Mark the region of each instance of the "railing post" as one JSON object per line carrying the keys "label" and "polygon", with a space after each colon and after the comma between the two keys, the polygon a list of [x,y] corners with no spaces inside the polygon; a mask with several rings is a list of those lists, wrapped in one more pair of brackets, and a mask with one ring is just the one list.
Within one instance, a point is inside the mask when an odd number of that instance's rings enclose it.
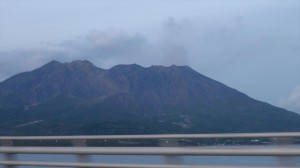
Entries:
{"label": "railing post", "polygon": [[[288,166],[286,167],[296,166],[297,160],[297,158],[296,157],[288,156],[277,156],[276,159],[277,157],[278,165],[281,166]],[[293,144],[293,138],[273,138],[271,139],[273,144],[278,145],[289,145]]]}
{"label": "railing post", "polygon": [[181,156],[175,155],[176,156],[172,155],[167,155],[166,154],[165,159],[166,164],[179,165],[183,164],[182,163],[182,159]]}
{"label": "railing post", "polygon": [[[167,164],[180,165],[182,164],[182,160],[181,156],[177,155],[166,155],[164,156],[165,158],[165,163]],[[178,140],[176,139],[160,139],[160,146],[165,147],[178,147],[179,145]]]}
{"label": "railing post", "polygon": [[[7,161],[14,161],[15,159],[15,155],[11,153],[5,153],[4,156],[4,160]],[[1,143],[2,146],[13,146],[13,141],[11,140],[2,140]],[[6,165],[6,168],[13,168],[16,166],[10,165]]]}
{"label": "railing post", "polygon": [[[89,162],[90,161],[89,156],[90,155],[77,154],[77,162],[81,163],[85,162]],[[86,144],[86,140],[72,140],[72,142],[73,146],[78,147],[84,147],[88,146]],[[83,167],[77,167],[80,168],[85,168]]]}

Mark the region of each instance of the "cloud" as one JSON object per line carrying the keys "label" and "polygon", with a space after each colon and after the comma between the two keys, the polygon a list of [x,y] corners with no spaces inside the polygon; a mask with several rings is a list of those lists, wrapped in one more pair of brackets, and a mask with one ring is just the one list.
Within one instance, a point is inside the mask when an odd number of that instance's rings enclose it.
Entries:
{"label": "cloud", "polygon": [[[52,60],[57,60],[63,62],[68,62],[73,60],[84,59],[91,61],[97,66],[103,68],[109,68],[117,64],[125,64],[136,63],[143,66],[158,65],[188,65],[201,73],[248,94],[249,96],[278,105],[278,97],[282,97],[282,93],[277,91],[285,87],[282,81],[287,81],[297,83],[295,76],[299,75],[299,51],[299,30],[294,28],[298,28],[299,24],[293,19],[282,19],[285,18],[294,18],[292,14],[282,17],[280,21],[277,20],[277,10],[273,10],[267,12],[263,11],[264,15],[252,12],[230,14],[228,17],[219,17],[208,19],[206,16],[181,18],[175,17],[168,17],[161,22],[159,26],[152,28],[150,32],[130,32],[110,28],[103,30],[94,30],[89,32],[85,35],[66,41],[46,44],[40,48],[7,50],[0,49],[0,82],[12,75],[17,73],[34,69]],[[282,10],[282,16],[286,14],[286,10]],[[271,82],[273,87],[269,87]],[[285,89],[285,93],[290,92]]]}
{"label": "cloud", "polygon": [[100,31],[94,30],[84,37],[80,37],[74,40],[64,42],[60,44],[56,45],[56,47],[62,48],[66,50],[71,51],[76,58],[76,56],[83,57],[97,57],[103,59],[108,59],[112,57],[123,57],[137,55],[141,51],[142,47],[145,42],[145,38],[140,35],[136,34],[130,35],[125,32],[112,30]]}
{"label": "cloud", "polygon": [[[70,8],[72,12],[68,14],[69,8],[58,11],[52,16],[53,10],[47,5],[43,7],[42,14],[46,14],[48,19],[40,15],[36,15],[36,10],[26,10],[36,6],[32,4],[25,8],[23,4],[17,6],[18,10],[3,10],[9,13],[2,20],[6,24],[1,24],[0,59],[0,81],[20,72],[32,70],[54,59],[63,62],[81,59],[87,59],[99,67],[108,68],[117,64],[124,64],[135,63],[145,66],[156,64],[169,65],[188,65],[201,73],[239,90],[254,98],[278,105],[278,98],[282,97],[290,92],[289,88],[299,83],[299,77],[300,46],[299,39],[300,35],[299,2],[294,0],[284,1],[275,1],[271,3],[267,1],[232,1],[233,3],[217,1],[193,2],[189,3],[183,2],[176,3],[160,2],[155,6],[159,8],[153,13],[148,3],[135,4],[124,3],[127,8],[122,5],[102,5],[104,10],[99,10],[98,5],[93,5],[89,15],[86,11],[79,11],[75,9],[84,9],[81,3]],[[27,49],[10,49],[21,45]],[[44,41],[43,46],[35,46],[40,41]],[[286,97],[282,104],[290,104]],[[99,27],[114,27],[105,29],[99,29]],[[150,2],[151,7],[157,3]],[[84,32],[94,28],[97,30]],[[73,37],[77,35],[83,35],[77,38]],[[60,41],[63,39],[70,39],[67,41]],[[9,7],[15,9],[16,5]]]}
{"label": "cloud", "polygon": [[98,66],[105,67],[107,68],[119,63],[131,63],[138,59],[138,57],[143,57],[143,49],[147,42],[145,38],[138,34],[131,34],[121,31],[112,30],[98,31],[94,30],[85,36],[55,44],[49,43],[40,48],[23,49],[3,50],[5,49],[0,50],[0,81],[12,75],[20,72],[33,70],[52,60],[57,60],[63,62],[68,62],[73,60],[84,59],[90,60]]}
{"label": "cloud", "polygon": [[293,111],[298,112],[300,113],[300,85],[299,85],[297,86],[296,86],[289,96],[289,97],[286,98],[281,100],[280,103],[281,106],[288,109]]}
{"label": "cloud", "polygon": [[176,21],[174,18],[170,17],[162,23],[162,28],[158,43],[160,46],[160,56],[162,59],[162,64],[167,65],[188,65],[188,56],[187,41],[184,39],[191,33],[187,33],[187,28],[189,27],[188,23],[189,22],[185,20],[180,22]]}
{"label": "cloud", "polygon": [[162,46],[162,55],[163,60],[162,64],[165,65],[187,65],[188,63],[188,58],[187,54],[188,54],[187,50],[184,46],[184,45],[176,43],[169,43]]}
{"label": "cloud", "polygon": [[0,73],[0,80],[2,80],[10,76],[20,72],[29,71],[34,69],[40,66],[46,62],[56,58],[52,56],[59,54],[54,52],[49,55],[48,51],[46,51],[43,49],[17,49],[13,50],[4,50],[0,51],[0,64],[1,68]]}
{"label": "cloud", "polygon": [[168,65],[188,65],[188,54],[184,38],[186,36],[186,25],[180,22],[176,22],[175,19],[170,18],[163,22],[156,40],[151,40],[145,36],[138,33],[129,33],[124,31],[111,29],[101,30],[103,31],[96,30],[90,31],[87,35],[78,37],[77,38],[55,44],[51,43],[45,43],[41,48],[32,48],[8,50],[0,49],[0,63],[1,67],[0,76],[0,81],[12,75],[20,72],[33,70],[52,60],[57,60],[63,62],[67,62],[75,60],[84,59],[89,60],[99,67],[108,68],[117,64],[124,64],[137,63],[146,66],[155,64]]}

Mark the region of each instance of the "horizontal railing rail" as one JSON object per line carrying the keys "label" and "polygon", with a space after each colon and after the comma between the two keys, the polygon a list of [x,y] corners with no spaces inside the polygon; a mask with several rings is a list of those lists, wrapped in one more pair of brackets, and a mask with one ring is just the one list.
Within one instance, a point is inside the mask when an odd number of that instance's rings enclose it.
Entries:
{"label": "horizontal railing rail", "polygon": [[69,136],[0,136],[0,140],[95,140],[120,139],[118,140],[125,139],[193,139],[214,138],[281,138],[300,137],[300,132],[276,132],[272,133],[233,133],[211,134],[166,134],[144,135],[91,135]]}
{"label": "horizontal railing rail", "polygon": [[0,153],[23,154],[73,154],[96,155],[183,155],[216,156],[300,156],[300,150],[297,148],[275,147],[271,148],[267,147],[256,147],[258,148],[250,147],[246,148],[242,147],[228,148],[214,148],[192,147],[0,147]]}
{"label": "horizontal railing rail", "polygon": [[[7,143],[12,141],[35,140],[53,140],[57,141],[62,140],[78,141],[95,140],[117,140],[152,139],[158,139],[162,140],[171,139],[186,139],[237,138],[259,138],[282,139],[291,139],[300,137],[300,132],[287,132],[283,133],[242,133],[220,134],[172,134],[150,135],[96,135],[64,136],[0,136],[0,141],[2,141],[2,145],[0,148],[0,153],[4,154],[6,160],[0,160],[0,165],[4,165],[8,168],[11,168],[15,166],[68,167],[75,167],[122,168],[204,168],[251,168],[248,166],[225,166],[183,165],[178,161],[178,157],[183,156],[271,156],[287,158],[288,157],[300,157],[300,148],[292,144],[268,146],[239,146],[231,147],[225,146],[203,147],[87,147],[79,143],[73,143],[74,147],[57,147],[19,146],[13,146],[13,143]],[[88,155],[132,155],[133,157],[137,155],[151,155],[164,156],[168,164],[161,165],[147,164],[115,164],[95,163],[89,162]],[[14,158],[15,154],[59,154],[76,155],[78,159],[78,162],[71,163],[67,162],[57,162],[19,161]],[[276,168],[293,167],[293,163],[288,166],[284,165]],[[269,167],[254,167],[257,168],[271,168]],[[283,141],[287,143],[292,141]]]}
{"label": "horizontal railing rail", "polygon": [[[204,166],[200,165],[170,165],[146,164],[111,164],[91,163],[80,163],[52,162],[34,162],[14,161],[0,161],[0,165],[22,166],[37,166],[58,167],[74,167],[95,168],[288,168],[285,166],[271,166],[273,167],[267,166],[262,167],[260,166],[251,167],[249,166],[216,166],[208,165]],[[293,166],[288,167],[291,168],[298,168],[300,167]]]}

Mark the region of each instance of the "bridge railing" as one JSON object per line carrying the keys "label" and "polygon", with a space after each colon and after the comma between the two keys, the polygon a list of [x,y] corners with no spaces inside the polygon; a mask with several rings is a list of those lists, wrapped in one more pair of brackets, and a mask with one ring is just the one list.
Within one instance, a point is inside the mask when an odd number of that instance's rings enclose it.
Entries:
{"label": "bridge railing", "polygon": [[[293,145],[285,146],[279,146],[265,147],[267,146],[230,147],[225,146],[217,147],[87,147],[85,143],[88,140],[123,140],[146,139],[161,139],[165,140],[170,139],[199,139],[222,138],[269,138],[278,140],[283,139],[300,138],[300,132],[287,132],[285,133],[244,133],[222,134],[173,134],[151,135],[134,135],[82,136],[4,136],[0,137],[2,144],[0,148],[0,153],[5,154],[5,160],[1,160],[0,164],[10,168],[14,166],[22,166],[73,167],[91,167],[122,168],[192,168],[219,168],[227,166],[183,165],[180,162],[180,156],[265,156],[288,157],[300,157],[300,148],[294,148]],[[89,162],[88,155],[154,155],[165,156],[167,164],[160,165],[148,164],[113,164],[95,163]],[[66,162],[47,162],[25,161],[19,161],[14,158],[14,154],[69,154],[78,156],[78,162],[74,163]],[[13,141],[29,141],[32,140],[53,140],[57,141],[62,140],[71,140],[75,146],[71,147],[56,147],[26,146],[14,146]],[[281,167],[288,167],[285,165],[281,165]],[[249,168],[249,166],[245,166],[242,168]]]}

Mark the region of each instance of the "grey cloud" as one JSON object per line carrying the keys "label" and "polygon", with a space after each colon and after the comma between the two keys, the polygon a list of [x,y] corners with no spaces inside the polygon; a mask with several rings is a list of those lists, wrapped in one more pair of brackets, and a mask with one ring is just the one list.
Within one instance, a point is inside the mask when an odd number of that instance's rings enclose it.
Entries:
{"label": "grey cloud", "polygon": [[44,47],[36,49],[19,49],[4,51],[5,50],[0,51],[1,63],[0,81],[10,76],[19,72],[28,71],[36,68],[52,60],[57,60],[62,62],[66,62],[79,59],[86,59],[91,61],[99,67],[108,68],[117,64],[136,63],[146,66],[156,64],[171,65],[169,64],[184,65],[188,64],[188,53],[184,42],[179,35],[185,27],[181,24],[178,24],[175,20],[170,19],[162,24],[161,33],[158,37],[158,41],[151,41],[141,34],[130,34],[124,31],[110,30],[101,31],[95,30],[84,36],[71,40],[55,44],[47,43]]}
{"label": "grey cloud", "polygon": [[[0,81],[16,73],[31,70],[40,66],[51,60],[55,59],[64,62],[79,59],[85,59],[89,60],[99,67],[108,68],[117,64],[121,64],[136,63],[145,66],[156,64],[169,65],[173,64],[178,65],[188,65],[200,72],[217,80],[248,94],[252,97],[262,100],[277,104],[278,98],[282,96],[276,90],[283,90],[282,81],[292,83],[284,89],[299,83],[295,78],[299,71],[299,31],[293,28],[300,25],[288,20],[279,24],[274,18],[269,21],[264,18],[251,13],[247,15],[243,14],[232,15],[229,19],[227,18],[216,20],[187,19],[167,18],[161,23],[158,31],[154,34],[130,33],[122,31],[109,29],[103,31],[95,30],[84,36],[59,43],[46,45],[46,47],[38,49],[28,49],[8,50],[0,52]],[[280,75],[280,78],[275,75],[274,74]],[[269,88],[263,90],[260,88]]]}
{"label": "grey cloud", "polygon": [[101,32],[95,30],[90,32],[87,36],[79,38],[75,40],[65,42],[58,45],[58,47],[62,47],[70,51],[74,51],[73,53],[82,57],[100,57],[103,59],[108,59],[111,57],[121,57],[135,55],[139,52],[145,42],[145,38],[137,34],[129,35],[123,32],[115,31],[105,31]]}
{"label": "grey cloud", "polygon": [[[55,59],[64,62],[79,59],[88,59],[99,67],[108,68],[117,64],[137,63],[146,66],[153,64],[161,64],[166,65],[175,64],[180,65],[187,64],[196,70],[210,77],[248,94],[250,96],[274,104],[278,104],[278,98],[288,94],[293,86],[299,84],[300,38],[299,2],[293,0],[283,1],[279,0],[265,1],[239,1],[235,0],[230,2],[212,1],[185,3],[187,2],[173,3],[166,2],[162,5],[157,2],[157,11],[153,13],[150,8],[131,8],[133,4],[128,4],[128,8],[121,7],[127,12],[120,12],[119,7],[115,12],[107,7],[107,15],[100,15],[102,11],[97,8],[87,18],[86,11],[80,18],[65,14],[65,10],[61,11],[67,18],[48,19],[47,24],[43,18],[39,26],[35,20],[24,20],[22,15],[18,21],[13,14],[20,10],[6,10],[14,13],[8,15],[13,24],[3,24],[6,33],[1,34],[2,43],[0,45],[0,81],[16,73],[31,70],[51,60]],[[75,39],[59,43],[58,40],[79,34],[91,28],[97,28],[97,26],[105,27],[110,26],[130,32],[108,29],[103,31],[96,30]],[[28,49],[4,50],[4,42],[10,46],[33,46],[38,40],[53,41],[38,49]],[[71,9],[82,9],[82,5],[74,4]],[[36,18],[36,11],[27,16]],[[148,7],[148,3],[141,2],[143,7]],[[69,24],[65,26],[70,17],[73,18]],[[52,25],[57,25],[57,29],[52,29]],[[29,12],[34,10],[25,10],[24,14]],[[145,15],[136,15],[145,12]],[[54,12],[51,7],[50,13]],[[168,10],[163,6],[168,6]]]}
{"label": "grey cloud", "polygon": [[50,61],[55,59],[60,60],[62,59],[64,54],[60,51],[41,49],[16,49],[14,50],[4,50],[0,51],[0,63],[1,67],[0,74],[0,81],[1,81],[17,73],[29,71],[39,67],[40,66]]}
{"label": "grey cloud", "polygon": [[0,63],[1,67],[0,76],[0,81],[14,74],[25,71],[29,71],[38,67],[52,60],[56,60],[66,62],[78,59],[86,59],[93,62],[99,66],[106,67],[112,66],[119,63],[126,63],[126,61],[131,60],[132,61],[143,55],[143,48],[146,43],[146,39],[138,34],[133,34],[133,35],[118,31],[92,31],[87,35],[73,40],[67,41],[57,44],[48,44],[46,47],[37,49],[26,49],[4,50],[0,51]]}
{"label": "grey cloud", "polygon": [[168,43],[163,46],[162,47],[163,62],[161,62],[165,65],[187,65],[188,63],[188,57],[187,55],[188,53],[185,47],[182,45],[175,43]]}
{"label": "grey cloud", "polygon": [[300,113],[300,85],[296,86],[289,96],[289,97],[282,99],[279,104],[283,107],[296,112]]}
{"label": "grey cloud", "polygon": [[188,59],[189,55],[187,47],[188,43],[189,42],[185,39],[189,36],[188,30],[190,26],[188,21],[184,20],[179,22],[175,20],[175,18],[170,17],[162,23],[162,27],[161,32],[159,39],[160,51],[160,56],[162,61],[161,64],[168,65],[188,65]]}

